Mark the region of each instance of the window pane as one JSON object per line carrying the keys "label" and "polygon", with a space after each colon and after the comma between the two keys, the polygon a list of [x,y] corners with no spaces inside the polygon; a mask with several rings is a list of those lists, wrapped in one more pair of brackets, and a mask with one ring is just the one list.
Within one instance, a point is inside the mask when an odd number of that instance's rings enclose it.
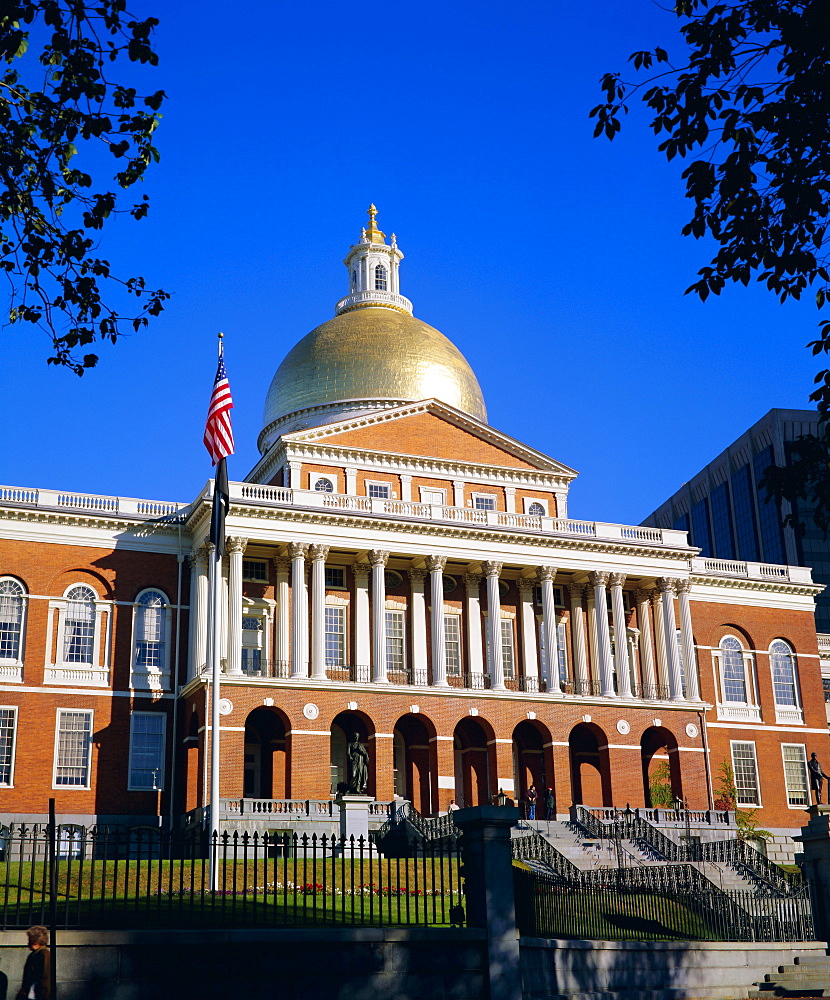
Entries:
{"label": "window pane", "polygon": [[758,537],[754,503],[752,496],[752,483],[749,465],[744,465],[733,473],[731,481],[735,523],[737,538],[738,558],[742,560],[757,561],[759,557]]}
{"label": "window pane", "polygon": [[692,543],[700,548],[702,557],[712,557],[712,553],[710,517],[708,499],[705,497],[693,506],[691,513]]}
{"label": "window pane", "polygon": [[345,589],[345,570],[341,567],[331,567],[327,566],[325,569],[325,587],[328,589]]}
{"label": "window pane", "polygon": [[88,785],[89,771],[89,755],[91,744],[91,732],[92,718],[91,713],[82,711],[59,711],[59,718],[55,784],[84,787]]}
{"label": "window pane", "polygon": [[163,788],[164,743],[166,716],[160,713],[134,713],[132,718],[129,785],[131,789],[159,789]]}
{"label": "window pane", "polygon": [[501,640],[502,662],[504,675],[506,679],[513,679],[515,675],[514,650],[513,637],[513,625],[512,620],[506,619],[501,620]]}
{"label": "window pane", "polygon": [[782,749],[784,765],[785,782],[788,800],[788,804],[792,806],[809,806],[810,802],[806,763],[806,751],[804,745],[783,745]]}
{"label": "window pane", "polygon": [[64,662],[92,665],[93,660],[94,631],[95,617],[95,593],[89,588],[81,586],[72,589],[68,594],[64,632]]}
{"label": "window pane", "polygon": [[794,656],[789,646],[782,641],[777,641],[772,644],[770,651],[775,703],[784,706],[797,706]]}
{"label": "window pane", "polygon": [[342,667],[345,663],[345,607],[325,607],[325,652],[326,666],[333,667]]}
{"label": "window pane", "polygon": [[451,676],[461,676],[461,646],[460,617],[456,615],[445,615],[444,619],[447,674]]}
{"label": "window pane", "polygon": [[784,550],[780,508],[776,500],[768,500],[766,490],[758,485],[769,467],[774,464],[773,446],[769,445],[754,457],[753,462],[760,519],[760,530],[763,547],[763,557],[765,562],[780,564],[784,563]]}
{"label": "window pane", "polygon": [[527,513],[530,515],[537,516],[545,516],[545,508],[541,504],[537,503],[533,503],[529,505]]}
{"label": "window pane", "polygon": [[136,666],[141,669],[159,671],[164,670],[164,656],[165,596],[158,591],[151,591],[141,595],[138,601],[136,629]]}
{"label": "window pane", "polygon": [[242,574],[245,579],[266,582],[268,581],[268,574],[267,563],[263,560],[247,560],[243,559],[243,570]]}
{"label": "window pane", "polygon": [[331,480],[327,478],[322,477],[315,480],[314,489],[316,492],[333,493],[333,484]]}
{"label": "window pane", "polygon": [[723,681],[724,699],[728,702],[747,704],[747,698],[743,651],[737,640],[729,637],[721,641],[721,666]]}
{"label": "window pane", "polygon": [[390,496],[390,487],[388,484],[378,483],[369,483],[368,486],[367,495],[372,498],[379,498],[388,499]]}
{"label": "window pane", "polygon": [[12,766],[16,719],[16,710],[12,708],[0,708],[0,785],[10,786],[12,782]]}
{"label": "window pane", "polygon": [[732,743],[732,755],[735,785],[737,792],[737,805],[759,805],[758,779],[755,752],[755,744],[750,742],[740,743]]}
{"label": "window pane", "polygon": [[24,589],[17,581],[7,579],[0,581],[0,659],[10,659],[15,661],[20,659],[20,645],[23,611]]}
{"label": "window pane", "polygon": [[387,269],[382,265],[380,264],[375,267],[375,290],[387,290]]}
{"label": "window pane", "polygon": [[716,558],[731,560],[735,558],[735,549],[730,514],[730,503],[728,482],[722,482],[711,493],[710,501],[711,505],[712,529],[714,541],[715,552]]}
{"label": "window pane", "polygon": [[392,671],[399,672],[404,670],[404,611],[385,611],[386,635],[386,649],[387,669]]}
{"label": "window pane", "polygon": [[481,495],[473,497],[473,501],[474,509],[491,511],[496,509],[496,500],[494,496],[484,496]]}

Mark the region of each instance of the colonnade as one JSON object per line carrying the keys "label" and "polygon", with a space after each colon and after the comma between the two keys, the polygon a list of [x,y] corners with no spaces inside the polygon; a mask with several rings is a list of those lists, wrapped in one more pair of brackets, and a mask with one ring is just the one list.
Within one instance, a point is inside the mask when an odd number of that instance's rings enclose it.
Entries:
{"label": "colonnade", "polygon": [[[554,590],[557,569],[552,566],[527,567],[517,579],[519,598],[516,616],[520,638],[517,676],[506,677],[502,646],[501,561],[483,560],[463,575],[463,686],[477,689],[505,690],[518,685],[523,691],[643,699],[700,700],[690,604],[690,581],[658,577],[654,587],[635,590],[637,628],[630,629],[623,594],[626,577],[623,572],[593,571],[568,584],[569,612],[568,675],[560,677],[557,609]],[[331,667],[326,661],[326,563],[329,545],[291,542],[285,556],[276,557],[273,653],[291,679],[325,681]],[[444,582],[446,556],[433,554],[408,569],[409,585],[407,612],[409,683],[444,688],[458,683],[448,675]],[[380,685],[389,684],[386,579],[389,551],[374,549],[350,567],[353,584],[349,626],[358,678]],[[227,647],[226,674],[243,674],[241,657],[243,613],[242,558],[248,540],[232,536],[227,542],[227,615],[222,642]],[[209,547],[191,555],[191,677],[203,668],[206,658]],[[680,644],[676,640],[675,597],[679,602]],[[541,589],[541,616],[536,611],[534,587]],[[547,668],[540,678],[543,645]],[[427,585],[430,597],[429,611],[426,606]]]}

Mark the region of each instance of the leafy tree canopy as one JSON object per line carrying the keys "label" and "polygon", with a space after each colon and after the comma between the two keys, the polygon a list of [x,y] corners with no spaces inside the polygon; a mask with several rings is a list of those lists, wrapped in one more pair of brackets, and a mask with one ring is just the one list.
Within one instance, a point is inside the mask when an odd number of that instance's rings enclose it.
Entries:
{"label": "leafy tree canopy", "polygon": [[[715,240],[715,254],[686,291],[703,299],[720,293],[727,283],[760,282],[783,302],[811,291],[820,309],[830,296],[830,254],[826,237],[830,202],[830,125],[827,118],[830,95],[830,4],[825,0],[746,0],[740,3],[711,3],[707,0],[679,0],[674,10],[685,47],[679,63],[664,48],[635,52],[628,58],[635,71],[647,74],[631,82],[618,73],[606,73],[601,82],[606,99],[590,112],[596,120],[595,135],[615,138],[632,97],[641,98],[652,114],[650,124],[668,161],[678,157],[689,160],[681,174],[694,209],[682,234]],[[822,421],[818,438],[807,438],[796,447],[791,469],[769,471],[766,485],[780,498],[812,497],[818,501],[817,522],[826,529],[830,521],[830,369],[819,371],[811,398],[817,403]],[[815,355],[830,353],[830,320],[822,320],[811,347]]]}
{"label": "leafy tree canopy", "polygon": [[[108,77],[110,65],[127,62],[156,66],[158,59],[150,41],[157,19],[135,20],[126,10],[126,0],[4,0],[0,7],[0,58],[6,67],[0,78],[0,268],[9,282],[9,322],[33,324],[46,332],[53,343],[48,363],[66,366],[79,375],[97,363],[97,355],[81,350],[96,341],[117,341],[125,324],[137,331],[162,310],[167,292],[147,289],[143,277],[118,278],[99,255],[98,242],[106,220],[120,212],[141,220],[149,209],[147,194],[128,206],[119,201],[118,189],[127,189],[141,180],[148,166],[159,158],[152,142],[165,92],[141,95],[131,86],[115,82]],[[135,306],[124,316],[116,303],[135,296]],[[108,176],[102,183],[93,179],[91,171]],[[116,173],[107,175],[112,162]]]}

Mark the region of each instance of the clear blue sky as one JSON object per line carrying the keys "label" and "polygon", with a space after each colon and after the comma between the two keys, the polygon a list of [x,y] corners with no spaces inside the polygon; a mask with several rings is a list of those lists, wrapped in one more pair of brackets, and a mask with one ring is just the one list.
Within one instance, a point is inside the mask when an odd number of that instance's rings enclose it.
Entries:
{"label": "clear blue sky", "polygon": [[342,259],[374,200],[382,230],[395,233],[405,254],[400,281],[418,317],[442,330],[465,354],[479,378],[493,425],[580,471],[571,495],[570,516],[635,524],[771,407],[805,407],[817,365],[804,346],[814,335],[818,314],[810,304],[780,306],[760,289],[734,289],[704,304],[682,293],[708,258],[706,245],[679,236],[688,213],[677,166],[659,158],[643,112],[632,113],[615,143],[593,139],[588,110],[600,100],[598,81],[604,70],[623,68],[629,51],[660,44],[676,52],[674,18],[647,0],[515,4],[424,0],[365,5],[254,0],[233,10],[216,1],[134,0],[136,14],[159,16],[160,66],[149,79],[169,95],[158,137],[162,160],[147,179],[151,216],[143,222],[119,221],[105,236],[102,251],[123,273],[138,273],[175,294],[149,331],[102,349],[100,365],[81,379],[45,365],[48,344],[37,334],[4,329],[2,386],[7,424],[0,482],[187,502],[212,473],[201,437],[215,366],[215,333],[225,331],[237,446],[230,477],[241,480],[254,463],[265,395],[276,367],[295,341],[332,314],[334,304],[348,289]]}

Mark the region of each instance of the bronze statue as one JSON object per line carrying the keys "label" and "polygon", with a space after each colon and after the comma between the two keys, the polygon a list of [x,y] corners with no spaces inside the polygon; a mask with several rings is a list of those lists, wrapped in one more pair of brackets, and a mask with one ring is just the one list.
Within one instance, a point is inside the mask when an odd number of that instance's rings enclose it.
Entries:
{"label": "bronze statue", "polygon": [[349,792],[353,794],[365,795],[368,781],[368,752],[360,742],[358,733],[354,733],[347,747],[349,770]]}
{"label": "bronze statue", "polygon": [[822,785],[825,778],[830,780],[830,776],[824,773],[820,763],[817,758],[816,753],[812,753],[808,766],[811,788],[815,795],[817,804],[822,804]]}

